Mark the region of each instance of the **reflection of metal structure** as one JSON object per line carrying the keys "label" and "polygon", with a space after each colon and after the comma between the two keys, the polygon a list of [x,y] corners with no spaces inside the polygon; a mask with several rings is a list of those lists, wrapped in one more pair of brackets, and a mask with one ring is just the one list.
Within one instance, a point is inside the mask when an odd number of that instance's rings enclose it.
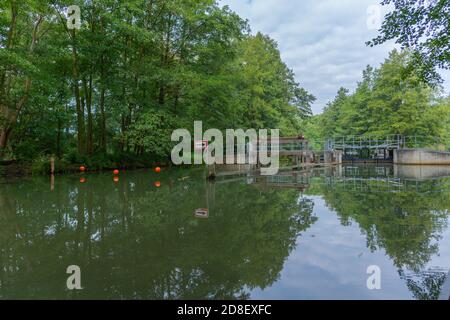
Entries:
{"label": "reflection of metal structure", "polygon": [[[362,165],[358,166],[352,165],[338,167],[330,173],[318,174],[326,179],[315,179],[314,184],[325,184],[330,188],[341,188],[350,191],[390,192],[411,191],[422,193],[426,193],[430,192],[429,185],[424,183],[426,181],[433,181],[434,185],[433,192],[438,192],[449,189],[450,185],[449,181],[441,180],[438,178],[443,178],[450,177],[450,171],[436,166],[431,167],[427,169],[430,170],[424,177],[423,172],[417,172],[417,167],[401,166],[402,171],[396,166],[389,165],[377,166],[366,166]],[[317,174],[312,174],[310,178],[317,177]]]}
{"label": "reflection of metal structure", "polygon": [[[342,188],[347,191],[382,192],[396,192],[413,191],[421,193],[425,193],[429,192],[429,186],[425,185],[420,181],[415,181],[405,180],[400,178],[386,177],[363,178],[355,177],[344,177],[338,178],[327,179],[327,186],[331,188]],[[449,186],[445,184],[441,186],[437,186],[436,193],[448,188]]]}
{"label": "reflection of metal structure", "polygon": [[[262,176],[255,178],[254,183],[266,185],[275,188],[296,188],[302,190],[307,189],[311,184],[318,185],[325,185],[329,188],[341,188],[347,191],[368,192],[399,192],[412,191],[422,193],[429,193],[429,185],[425,185],[420,181],[413,181],[390,177],[374,177],[370,178],[352,177],[321,177],[294,175],[289,176],[283,175],[262,177]],[[440,192],[450,187],[447,182],[439,185],[436,185],[435,192]]]}
{"label": "reflection of metal structure", "polygon": [[[281,171],[279,174],[271,176],[262,176],[254,172],[249,172],[240,176],[225,176],[216,182],[221,183],[228,183],[241,181],[245,181],[249,184],[255,184],[272,188],[289,188],[303,190],[307,189],[311,185],[323,185],[329,188],[340,188],[352,192],[397,192],[412,191],[420,193],[439,192],[450,189],[450,181],[438,179],[441,178],[450,177],[450,172],[435,166],[428,170],[432,169],[440,175],[434,176],[432,172],[423,177],[414,171],[417,168],[411,168],[412,172],[404,172],[408,167],[402,167],[403,171],[391,165],[383,166],[341,166],[310,169],[299,171]],[[429,183],[433,183],[433,191],[430,191],[430,187]]]}
{"label": "reflection of metal structure", "polygon": [[442,300],[450,300],[450,270],[446,278],[446,280],[443,285],[441,291],[439,299]]}
{"label": "reflection of metal structure", "polygon": [[254,177],[253,183],[259,184],[273,188],[287,188],[298,189],[303,191],[309,187],[309,179],[305,175],[300,173],[296,171],[292,171],[270,176],[258,176]]}

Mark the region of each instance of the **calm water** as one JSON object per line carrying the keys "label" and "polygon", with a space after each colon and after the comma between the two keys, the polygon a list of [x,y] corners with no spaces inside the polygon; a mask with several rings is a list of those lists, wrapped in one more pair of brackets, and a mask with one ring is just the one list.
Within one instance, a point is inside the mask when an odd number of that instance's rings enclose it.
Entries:
{"label": "calm water", "polygon": [[[203,170],[175,169],[158,174],[147,171],[123,172],[115,183],[111,174],[87,174],[82,184],[79,176],[57,176],[52,190],[49,178],[40,178],[0,183],[0,298],[64,299],[81,298],[120,299],[324,299],[437,299],[445,286],[450,266],[450,182],[448,168],[364,167],[347,166],[315,171],[295,176],[287,174],[268,178],[243,177],[238,179],[220,179],[214,183],[205,182]],[[68,265],[79,265],[83,290],[69,291],[66,287]],[[367,266],[376,265],[381,268],[381,290],[367,290]],[[195,217],[195,211],[200,208],[208,209],[208,217]]]}

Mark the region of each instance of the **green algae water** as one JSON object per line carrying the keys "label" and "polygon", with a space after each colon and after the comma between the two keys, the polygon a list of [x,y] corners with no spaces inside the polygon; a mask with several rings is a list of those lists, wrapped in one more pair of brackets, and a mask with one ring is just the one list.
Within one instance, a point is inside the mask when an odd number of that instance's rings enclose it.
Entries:
{"label": "green algae water", "polygon": [[[450,264],[450,177],[449,168],[372,166],[343,166],[298,173],[285,172],[269,177],[244,176],[206,181],[204,169],[168,169],[159,174],[147,170],[122,172],[118,181],[114,181],[112,173],[56,176],[54,182],[44,177],[0,182],[0,299],[436,299],[444,297]],[[80,270],[82,290],[69,290],[67,286],[67,267],[76,265]],[[367,283],[371,274],[367,272],[371,265],[381,269],[380,288],[370,290]]]}

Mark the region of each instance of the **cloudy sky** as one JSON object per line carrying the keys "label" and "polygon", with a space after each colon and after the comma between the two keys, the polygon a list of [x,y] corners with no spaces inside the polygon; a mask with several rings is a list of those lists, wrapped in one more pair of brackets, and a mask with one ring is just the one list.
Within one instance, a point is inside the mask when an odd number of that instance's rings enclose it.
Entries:
{"label": "cloudy sky", "polygon": [[[244,19],[248,19],[253,33],[260,32],[267,34],[278,42],[283,59],[296,74],[297,80],[305,88],[318,98],[312,109],[315,114],[320,113],[325,104],[334,97],[338,89],[342,86],[351,90],[355,89],[357,81],[361,79],[362,70],[369,64],[373,66],[379,66],[395,46],[393,42],[372,48],[366,46],[365,42],[377,36],[376,23],[377,12],[373,6],[380,2],[376,0],[220,0],[222,5],[227,5]],[[443,72],[446,91],[450,93],[450,72]],[[386,13],[387,8],[382,8],[381,14]]]}

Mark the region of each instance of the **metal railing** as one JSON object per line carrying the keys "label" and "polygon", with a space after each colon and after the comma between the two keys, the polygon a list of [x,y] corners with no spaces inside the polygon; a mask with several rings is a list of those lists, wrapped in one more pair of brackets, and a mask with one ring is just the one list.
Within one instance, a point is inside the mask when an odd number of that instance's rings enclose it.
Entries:
{"label": "metal railing", "polygon": [[362,149],[377,150],[391,150],[405,148],[416,148],[439,149],[445,149],[446,146],[450,146],[450,142],[436,137],[422,136],[417,135],[407,136],[396,134],[397,135],[375,136],[371,135],[351,136],[339,137],[327,139],[324,143],[324,150],[358,150]]}

